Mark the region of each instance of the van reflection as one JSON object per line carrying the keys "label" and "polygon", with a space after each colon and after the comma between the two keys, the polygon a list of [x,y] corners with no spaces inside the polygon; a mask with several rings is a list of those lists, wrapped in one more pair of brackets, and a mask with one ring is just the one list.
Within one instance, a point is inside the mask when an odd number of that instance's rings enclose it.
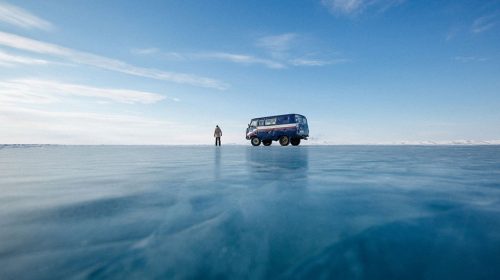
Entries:
{"label": "van reflection", "polygon": [[308,147],[302,147],[285,148],[281,147],[248,147],[246,151],[247,163],[248,163],[249,173],[257,179],[262,180],[289,180],[289,183],[293,183],[297,180],[306,179],[308,171]]}

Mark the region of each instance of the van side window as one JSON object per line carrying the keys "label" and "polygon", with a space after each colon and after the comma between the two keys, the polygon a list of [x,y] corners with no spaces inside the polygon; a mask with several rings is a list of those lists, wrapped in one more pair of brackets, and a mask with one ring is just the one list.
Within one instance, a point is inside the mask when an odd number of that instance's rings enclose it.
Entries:
{"label": "van side window", "polygon": [[280,116],[278,117],[277,118],[277,123],[280,124],[286,124],[290,123],[289,116]]}
{"label": "van side window", "polygon": [[258,126],[263,126],[264,124],[264,120],[259,120],[258,122]]}
{"label": "van side window", "polygon": [[276,123],[276,118],[270,118],[265,120],[265,125],[275,125]]}

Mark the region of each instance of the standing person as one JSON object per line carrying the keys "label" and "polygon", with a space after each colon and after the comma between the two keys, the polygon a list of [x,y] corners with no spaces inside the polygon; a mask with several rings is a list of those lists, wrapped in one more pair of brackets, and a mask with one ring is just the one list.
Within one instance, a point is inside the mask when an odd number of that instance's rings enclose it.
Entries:
{"label": "standing person", "polygon": [[214,132],[215,142],[216,147],[218,143],[219,146],[221,146],[221,142],[220,139],[222,135],[222,132],[218,125],[217,124]]}

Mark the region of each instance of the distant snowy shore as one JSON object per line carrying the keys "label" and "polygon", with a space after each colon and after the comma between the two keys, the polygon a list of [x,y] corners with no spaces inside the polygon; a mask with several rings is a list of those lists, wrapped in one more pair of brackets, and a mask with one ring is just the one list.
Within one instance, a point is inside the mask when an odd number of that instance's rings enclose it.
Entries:
{"label": "distant snowy shore", "polygon": [[500,145],[500,140],[460,140],[438,141],[402,141],[380,142],[354,143],[342,143],[327,141],[323,141],[311,140],[306,144],[313,145]]}
{"label": "distant snowy shore", "polygon": [[[311,139],[300,144],[303,145],[325,146],[360,145],[415,145],[430,146],[463,145],[500,145],[500,140],[461,140],[439,141],[404,141],[382,142],[378,142],[372,143],[368,142],[364,143],[346,143],[330,141],[322,141],[314,139]],[[35,147],[58,146],[212,146],[212,144],[175,144],[153,145],[146,144],[142,145],[113,144],[93,145],[69,144],[0,144],[0,148],[22,148]],[[248,146],[248,143],[228,143],[223,146]]]}

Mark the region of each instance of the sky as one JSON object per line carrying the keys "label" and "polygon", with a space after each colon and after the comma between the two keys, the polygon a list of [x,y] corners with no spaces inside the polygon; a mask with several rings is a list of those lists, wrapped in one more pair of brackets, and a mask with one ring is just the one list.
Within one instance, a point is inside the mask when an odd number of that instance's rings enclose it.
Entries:
{"label": "sky", "polygon": [[215,125],[219,125],[223,132],[222,143],[246,144],[245,131],[250,118],[289,113],[301,113],[309,119],[310,143],[346,144],[364,144],[462,140],[487,141],[500,139],[500,0],[451,1],[369,0],[236,1],[232,0],[197,1],[121,1],[117,0],[57,1],[0,1],[0,144],[212,144]]}

